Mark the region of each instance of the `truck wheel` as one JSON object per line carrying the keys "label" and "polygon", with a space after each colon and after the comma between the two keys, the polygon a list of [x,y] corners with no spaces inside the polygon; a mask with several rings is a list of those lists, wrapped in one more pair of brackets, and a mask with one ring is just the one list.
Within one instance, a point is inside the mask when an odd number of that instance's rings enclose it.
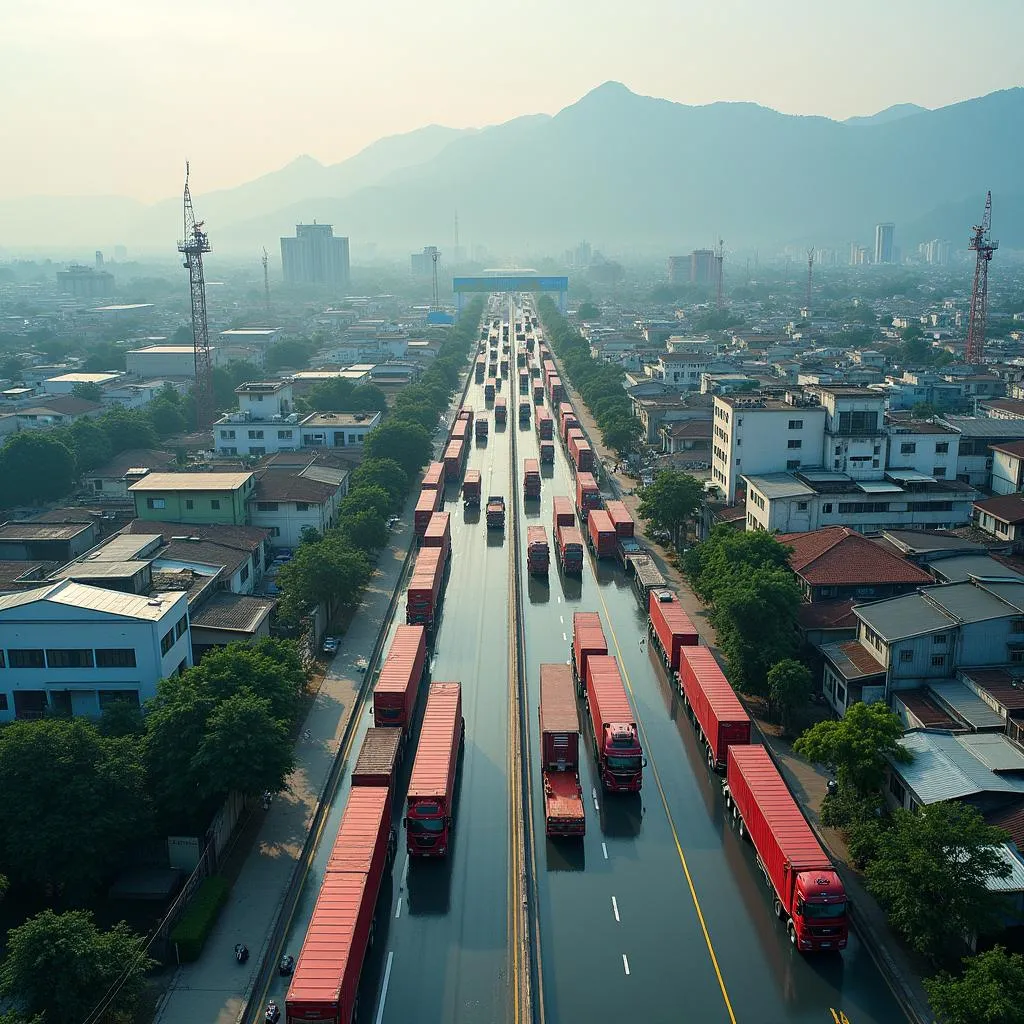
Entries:
{"label": "truck wheel", "polygon": [[777,897],[773,902],[773,909],[776,916],[778,918],[781,920],[784,916],[783,908],[780,900]]}
{"label": "truck wheel", "polygon": [[791,920],[788,924],[788,932],[790,941],[792,946],[797,947],[797,937],[796,933],[795,926]]}
{"label": "truck wheel", "polygon": [[745,824],[740,816],[738,826],[738,834],[741,839],[745,837],[746,833]]}

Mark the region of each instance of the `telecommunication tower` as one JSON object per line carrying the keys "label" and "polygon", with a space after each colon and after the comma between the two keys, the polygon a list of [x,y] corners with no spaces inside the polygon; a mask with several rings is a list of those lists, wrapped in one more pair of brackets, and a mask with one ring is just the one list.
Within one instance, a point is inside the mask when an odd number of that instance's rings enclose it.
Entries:
{"label": "telecommunication tower", "polygon": [[812,294],[813,274],[813,267],[815,251],[813,247],[807,250],[807,264],[808,268],[807,279],[806,306],[809,318],[810,314]]}
{"label": "telecommunication tower", "polygon": [[191,299],[191,315],[194,345],[196,417],[198,430],[205,430],[211,426],[214,416],[214,401],[212,381],[212,361],[209,341],[203,260],[203,254],[212,250],[206,233],[203,229],[204,222],[196,221],[189,187],[189,165],[187,162],[184,192],[184,238],[178,242],[177,250],[185,256],[183,265],[189,272]]}
{"label": "telecommunication tower", "polygon": [[432,309],[435,310],[439,309],[438,298],[438,261],[441,253],[435,248],[431,255],[432,261]]}
{"label": "telecommunication tower", "polygon": [[720,238],[714,254],[715,266],[716,294],[716,302],[719,309],[723,308],[723,275],[724,253],[724,244],[722,239]]}
{"label": "telecommunication tower", "polygon": [[969,249],[977,252],[976,264],[972,292],[966,351],[966,363],[979,366],[983,361],[987,308],[988,266],[999,243],[990,239],[992,198],[990,190],[987,194],[982,224],[973,226]]}
{"label": "telecommunication tower", "polygon": [[264,277],[265,299],[266,311],[269,317],[270,311],[270,299],[269,276],[268,266],[269,254],[267,249],[263,246],[261,259]]}

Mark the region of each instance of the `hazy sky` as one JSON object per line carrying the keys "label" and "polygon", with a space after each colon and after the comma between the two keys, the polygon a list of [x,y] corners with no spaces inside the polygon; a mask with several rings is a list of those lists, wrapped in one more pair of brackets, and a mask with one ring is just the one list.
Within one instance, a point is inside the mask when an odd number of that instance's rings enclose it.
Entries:
{"label": "hazy sky", "polygon": [[607,79],[620,80],[636,92],[692,104],[747,99],[787,112],[843,118],[907,101],[934,107],[1022,83],[1020,41],[1024,34],[1024,0],[856,0],[503,0],[0,0],[0,199],[32,194],[122,194],[148,201],[180,193],[183,161],[191,158],[195,192],[239,184],[307,153],[326,163],[339,162],[377,138],[435,122],[462,127],[499,122],[522,113],[555,112]]}

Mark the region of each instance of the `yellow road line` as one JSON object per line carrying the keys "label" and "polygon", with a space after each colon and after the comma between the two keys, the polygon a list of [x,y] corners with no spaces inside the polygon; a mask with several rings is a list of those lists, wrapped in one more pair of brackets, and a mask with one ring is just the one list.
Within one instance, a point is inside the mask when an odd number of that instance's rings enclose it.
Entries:
{"label": "yellow road line", "polygon": [[607,620],[618,657],[620,666],[633,706],[638,728],[643,739],[643,744],[652,773],[663,804],[677,852],[688,886],[702,932],[731,1024],[736,1024],[736,1018],[696,890],[660,778],[641,718],[637,712],[633,689],[612,621],[610,613],[602,591],[596,580],[596,567],[594,583]]}

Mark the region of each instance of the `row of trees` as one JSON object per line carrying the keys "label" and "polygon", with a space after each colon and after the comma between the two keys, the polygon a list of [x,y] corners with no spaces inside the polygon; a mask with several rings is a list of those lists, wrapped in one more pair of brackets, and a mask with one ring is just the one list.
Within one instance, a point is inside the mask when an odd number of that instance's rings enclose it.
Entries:
{"label": "row of trees", "polygon": [[632,414],[629,401],[622,387],[623,379],[622,371],[609,364],[593,359],[588,344],[580,334],[579,330],[564,318],[548,295],[540,299],[538,308],[545,331],[569,381],[581,396],[597,422],[605,445],[623,457],[637,450],[642,431],[640,423]]}

